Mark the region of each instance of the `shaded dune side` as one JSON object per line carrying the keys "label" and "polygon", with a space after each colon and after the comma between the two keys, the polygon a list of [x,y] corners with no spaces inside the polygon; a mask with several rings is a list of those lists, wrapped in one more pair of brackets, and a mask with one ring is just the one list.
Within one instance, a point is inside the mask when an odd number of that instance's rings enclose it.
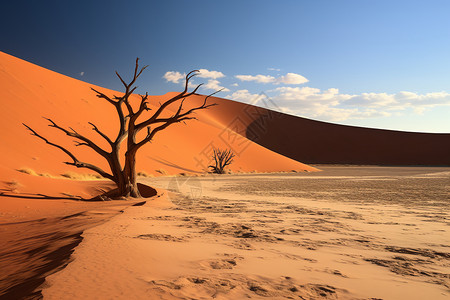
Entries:
{"label": "shaded dune side", "polygon": [[[263,146],[293,159],[309,163],[344,164],[408,165],[450,165],[450,134],[420,133],[375,129],[340,125],[316,121],[288,115],[280,114],[280,118],[275,118],[265,121],[258,117],[248,128],[249,133],[263,122],[268,122],[267,133],[252,140]],[[301,143],[306,139],[307,143]],[[251,140],[253,136],[248,136]]]}
{"label": "shaded dune side", "polygon": [[227,116],[241,115],[243,135],[264,147],[295,160],[307,163],[342,164],[405,165],[450,165],[450,133],[419,133],[367,128],[334,124],[289,115],[262,108],[256,108],[249,110],[249,105],[224,99],[215,99],[227,110],[227,114],[217,115],[215,111],[208,112],[216,119],[220,120],[223,124],[232,123],[233,118]]}

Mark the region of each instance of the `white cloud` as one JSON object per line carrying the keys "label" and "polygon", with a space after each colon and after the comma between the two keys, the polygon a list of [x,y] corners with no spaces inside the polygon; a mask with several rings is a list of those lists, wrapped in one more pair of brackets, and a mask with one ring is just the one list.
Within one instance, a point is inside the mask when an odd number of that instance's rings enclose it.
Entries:
{"label": "white cloud", "polygon": [[322,92],[320,89],[308,87],[280,87],[273,90],[278,93],[276,97],[279,101],[302,103],[302,106],[308,106],[320,104],[333,105],[331,106],[338,105],[342,101],[348,99],[349,95],[339,94],[339,89],[331,88]]}
{"label": "white cloud", "polygon": [[352,106],[367,107],[373,107],[371,108],[377,107],[388,106],[388,105],[392,106],[397,104],[397,100],[395,99],[395,95],[391,94],[383,93],[363,93],[359,95],[354,95],[344,102],[344,104]]}
{"label": "white cloud", "polygon": [[411,105],[421,105],[428,106],[445,105],[449,105],[450,103],[450,93],[443,91],[441,92],[435,92],[424,94],[419,94],[408,92],[401,92],[395,95],[398,98],[402,97],[406,98]]}
{"label": "white cloud", "polygon": [[272,76],[268,75],[255,75],[257,76],[249,75],[236,75],[235,77],[240,80],[243,81],[253,81],[261,83],[274,83],[276,80],[276,78]]}
{"label": "white cloud", "polygon": [[182,79],[185,78],[186,75],[181,73],[177,71],[169,71],[164,74],[163,78],[167,80],[166,81],[175,83],[179,83],[181,78]]}
{"label": "white cloud", "polygon": [[223,88],[225,87],[221,86],[219,81],[218,80],[210,79],[206,84],[201,87],[212,90],[219,90],[226,91],[224,92],[231,91],[227,88]]}
{"label": "white cloud", "polygon": [[[359,119],[372,118],[411,114],[422,114],[427,110],[439,106],[450,106],[450,93],[444,91],[421,94],[407,91],[403,91],[396,93],[371,93],[349,94],[341,93],[337,88],[331,88],[324,90],[306,86],[292,86],[307,83],[308,79],[299,74],[293,73],[288,73],[276,77],[269,75],[239,75],[233,76],[243,82],[253,82],[278,85],[274,89],[266,91],[272,97],[268,99],[265,93],[255,94],[246,89],[242,88],[225,97],[231,99],[260,106],[264,106],[263,102],[267,100],[272,102],[277,109],[296,115],[328,121],[341,121],[351,119]],[[227,88],[224,88],[218,79],[226,76],[222,72],[200,69],[198,77],[208,79],[202,88],[208,90],[216,90],[231,91]],[[164,77],[168,82],[183,83],[185,74],[175,71],[170,71],[165,73]],[[229,87],[238,87],[239,83],[232,83]],[[195,86],[191,80],[189,87],[193,88]],[[274,67],[269,70],[277,71]],[[84,75],[84,71],[80,75]]]}
{"label": "white cloud", "polygon": [[247,89],[241,89],[243,90],[238,90],[233,93],[230,95],[225,96],[225,98],[229,98],[230,99],[247,103],[253,103],[257,102],[257,99],[262,95],[258,94],[254,94],[250,93]]}
{"label": "white cloud", "polygon": [[243,81],[254,81],[260,83],[284,84],[297,85],[302,84],[308,82],[308,79],[307,79],[301,75],[294,73],[287,73],[286,75],[278,77],[277,78],[269,75],[260,75],[262,74],[254,75],[236,75],[235,77],[240,80]]}
{"label": "white cloud", "polygon": [[85,72],[83,71],[84,72],[80,72],[80,76],[84,76]]}
{"label": "white cloud", "polygon": [[424,106],[420,107],[414,107],[413,110],[415,114],[420,115],[424,115],[422,114],[426,111],[426,107],[422,107]]}
{"label": "white cloud", "polygon": [[363,106],[373,108],[385,107],[391,110],[402,110],[411,107],[418,111],[416,108],[420,106],[425,107],[434,107],[440,105],[450,105],[450,93],[444,92],[436,92],[423,94],[419,94],[412,92],[403,91],[395,94],[379,93],[363,93],[359,95],[354,95],[342,104],[353,106]]}
{"label": "white cloud", "polygon": [[282,70],[278,68],[267,68],[267,70],[272,71],[278,71],[278,72]]}
{"label": "white cloud", "polygon": [[[184,84],[186,74],[185,73],[181,73],[177,71],[169,71],[164,74],[163,78],[168,82],[176,83],[180,83]],[[225,76],[222,72],[216,71],[210,71],[206,69],[200,69],[198,73],[197,72],[197,77],[204,78],[209,78],[213,80],[215,80],[218,78],[226,77]],[[214,81],[209,80],[208,83],[202,87],[209,88],[213,89],[212,88],[214,86]],[[196,86],[191,79],[189,83],[189,87],[194,87]],[[216,85],[219,86],[218,85],[218,80]]]}
{"label": "white cloud", "polygon": [[276,82],[286,84],[297,85],[305,83],[310,81],[301,75],[294,73],[288,73],[284,76],[282,76],[276,80],[278,81]]}
{"label": "white cloud", "polygon": [[306,87],[301,88],[283,87],[275,89],[278,93],[274,98],[275,101],[279,101],[280,105],[284,105],[291,109],[296,114],[333,121],[340,121],[348,119],[360,119],[389,116],[397,112],[405,111],[409,111],[415,114],[421,114],[427,109],[442,105],[450,105],[450,94],[446,92],[440,92],[421,94],[403,91],[395,94],[381,93],[342,94],[336,89],[330,89],[323,91],[317,89]]}
{"label": "white cloud", "polygon": [[[444,92],[439,92],[423,94],[419,94],[411,92],[400,92],[395,94],[379,93],[344,94],[339,92],[337,88],[332,88],[325,90],[309,87],[295,87],[283,86],[266,92],[272,94],[271,99],[277,107],[282,108],[286,112],[295,115],[303,116],[326,121],[341,121],[351,119],[361,119],[383,117],[394,115],[409,113],[414,114],[423,114],[426,110],[437,106],[446,105],[450,105],[450,93]],[[227,98],[247,103],[260,105],[258,98],[262,94],[253,94],[246,89],[241,89],[226,97]]]}
{"label": "white cloud", "polygon": [[341,104],[351,98],[353,95],[340,94],[338,89],[332,88],[322,91],[316,88],[306,87],[299,88],[299,87],[281,87],[274,90],[274,91],[278,92],[272,99],[279,105],[288,109],[290,113],[297,115],[305,116],[317,119],[332,121],[341,121],[349,119],[358,119],[379,117],[391,115],[389,113],[374,109],[367,109],[342,107]]}
{"label": "white cloud", "polygon": [[225,76],[222,72],[216,71],[210,71],[206,69],[199,69],[199,72],[197,76],[201,78],[207,78],[216,79],[225,77]]}

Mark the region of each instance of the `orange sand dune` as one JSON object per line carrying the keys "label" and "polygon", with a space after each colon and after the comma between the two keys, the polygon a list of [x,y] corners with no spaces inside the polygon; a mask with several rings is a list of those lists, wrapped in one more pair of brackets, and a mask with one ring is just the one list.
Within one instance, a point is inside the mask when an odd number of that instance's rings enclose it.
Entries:
{"label": "orange sand dune", "polygon": [[[29,133],[21,123],[25,123],[46,137],[74,151],[80,160],[95,163],[107,170],[106,162],[90,149],[83,147],[75,147],[72,139],[52,128],[48,127],[48,122],[41,117],[51,118],[61,126],[70,127],[88,136],[107,149],[107,145],[91,128],[88,122],[94,122],[99,128],[110,136],[114,136],[118,128],[115,109],[105,101],[96,97],[90,86],[110,95],[121,93],[99,87],[62,75],[0,52],[0,97],[2,105],[0,112],[0,134],[1,180],[10,185],[16,185],[15,191],[26,192],[36,191],[29,179],[25,180],[19,170],[48,177],[57,177],[62,174],[73,173],[89,174],[89,170],[75,168],[64,164],[69,158],[61,151],[46,144]],[[197,114],[199,121],[191,121],[186,125],[176,124],[156,136],[152,143],[142,149],[138,158],[138,170],[154,175],[188,173],[203,173],[210,163],[212,147],[231,148],[237,155],[230,169],[235,172],[241,172],[307,171],[312,171],[316,169],[271,151],[239,135],[231,128],[227,128],[222,118],[229,120],[236,116],[226,114],[235,112],[228,108],[230,102],[217,98],[213,98],[219,105]],[[152,96],[149,101],[153,106],[165,100],[173,93],[161,96]],[[196,103],[203,100],[204,96],[194,96],[189,102]],[[139,97],[135,95],[136,103]]]}

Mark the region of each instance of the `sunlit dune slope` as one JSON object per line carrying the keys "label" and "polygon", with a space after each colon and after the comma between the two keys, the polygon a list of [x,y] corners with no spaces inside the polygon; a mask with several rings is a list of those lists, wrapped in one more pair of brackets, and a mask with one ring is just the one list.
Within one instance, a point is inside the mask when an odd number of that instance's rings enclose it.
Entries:
{"label": "sunlit dune slope", "polygon": [[[107,170],[106,162],[93,151],[83,146],[75,147],[73,139],[53,128],[46,126],[50,123],[41,117],[51,118],[59,125],[67,128],[72,127],[80,133],[88,136],[108,151],[108,145],[94,132],[88,122],[93,122],[101,130],[114,138],[118,128],[117,115],[112,105],[96,97],[89,87],[93,87],[109,95],[119,95],[121,93],[92,85],[43,68],[4,53],[0,52],[0,80],[1,84],[0,95],[1,102],[0,119],[0,151],[1,179],[7,183],[26,174],[16,171],[21,168],[28,172],[54,177],[72,172],[83,173],[91,173],[86,169],[77,169],[62,163],[71,159],[61,151],[46,144],[41,140],[31,135],[21,123],[25,123],[50,140],[66,147],[78,155],[79,160],[94,163]],[[232,112],[227,108],[230,102],[214,98],[218,105],[197,114],[198,120],[191,120],[183,124],[176,124],[158,134],[152,142],[143,148],[138,156],[138,171],[156,175],[163,173],[171,174],[188,173],[203,173],[210,163],[212,147],[221,148],[231,148],[237,155],[230,169],[234,171],[250,172],[300,171],[312,171],[316,169],[267,149],[239,135],[221,119],[216,117]],[[166,95],[150,97],[151,107],[155,107],[174,93],[170,93]],[[198,95],[187,101],[187,106],[203,100],[204,96]],[[137,104],[139,100],[138,94],[134,96]],[[235,116],[225,116],[227,121]]]}

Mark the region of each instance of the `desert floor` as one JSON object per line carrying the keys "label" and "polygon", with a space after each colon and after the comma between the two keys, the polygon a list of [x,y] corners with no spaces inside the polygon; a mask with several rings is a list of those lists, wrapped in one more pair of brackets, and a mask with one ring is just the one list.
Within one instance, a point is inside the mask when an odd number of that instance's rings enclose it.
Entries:
{"label": "desert floor", "polygon": [[362,167],[318,166],[324,171],[319,173],[259,174],[194,177],[170,177],[144,179],[146,183],[173,192],[166,192],[142,206],[130,207],[104,224],[87,230],[83,234],[84,240],[76,249],[73,255],[74,260],[63,270],[47,277],[42,293],[45,299],[203,299],[242,299],[246,298],[299,299],[449,299],[450,245],[449,223],[450,168],[414,167]]}
{"label": "desert floor", "polygon": [[127,207],[143,201],[86,202],[60,199],[56,200],[47,200],[19,198],[0,198],[0,299],[41,299],[39,286],[45,281],[45,277],[64,267],[70,260],[70,256],[74,249],[82,240],[81,234],[87,229],[101,224]]}

